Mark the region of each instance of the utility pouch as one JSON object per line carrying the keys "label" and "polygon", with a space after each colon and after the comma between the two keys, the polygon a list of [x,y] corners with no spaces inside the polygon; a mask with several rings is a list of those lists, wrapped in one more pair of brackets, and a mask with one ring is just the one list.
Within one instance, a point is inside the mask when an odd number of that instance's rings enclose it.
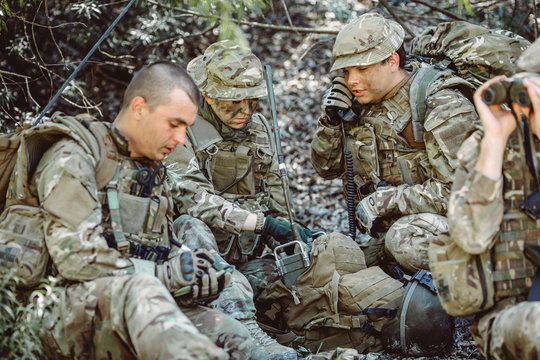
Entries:
{"label": "utility pouch", "polygon": [[31,288],[38,284],[40,279],[44,277],[46,272],[49,259],[49,255],[45,243],[43,229],[43,215],[39,207],[15,204],[8,207],[4,210],[0,219],[0,267],[15,270],[15,274],[23,281],[18,285],[22,288]]}

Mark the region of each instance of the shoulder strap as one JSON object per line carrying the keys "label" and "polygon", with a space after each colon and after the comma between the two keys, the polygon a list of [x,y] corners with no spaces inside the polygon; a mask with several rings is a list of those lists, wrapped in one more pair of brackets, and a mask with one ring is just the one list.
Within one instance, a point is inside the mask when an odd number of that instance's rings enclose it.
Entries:
{"label": "shoulder strap", "polygon": [[222,137],[214,126],[202,117],[198,115],[193,125],[187,129],[187,133],[188,137],[194,148],[195,152],[201,151],[222,140]]}
{"label": "shoulder strap", "polygon": [[410,103],[412,120],[412,128],[413,138],[416,143],[423,143],[423,135],[426,107],[426,98],[427,90],[432,83],[438,76],[441,71],[447,68],[450,63],[448,58],[431,65],[419,68],[415,73],[411,82],[409,99]]}
{"label": "shoulder strap", "polygon": [[118,151],[111,138],[107,126],[102,122],[87,114],[81,114],[74,117],[57,112],[53,114],[52,118],[72,129],[75,133],[89,148],[97,161],[95,173],[96,175],[96,181],[98,189],[103,189],[113,178],[116,171],[118,160]]}

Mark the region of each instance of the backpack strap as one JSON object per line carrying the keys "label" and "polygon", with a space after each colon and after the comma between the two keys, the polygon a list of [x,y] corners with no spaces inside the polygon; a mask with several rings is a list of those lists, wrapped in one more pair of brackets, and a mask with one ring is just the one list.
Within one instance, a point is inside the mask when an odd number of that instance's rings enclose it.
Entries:
{"label": "backpack strap", "polygon": [[187,129],[187,133],[188,137],[194,148],[195,152],[199,152],[208,148],[212,145],[222,140],[222,137],[213,125],[199,115],[198,115],[194,124]]}
{"label": "backpack strap", "polygon": [[427,90],[432,83],[437,78],[441,71],[446,69],[451,62],[448,58],[431,65],[419,68],[415,73],[411,82],[410,93],[410,99],[409,97],[412,120],[412,132],[414,141],[418,143],[423,143],[424,124],[426,108],[426,98]]}

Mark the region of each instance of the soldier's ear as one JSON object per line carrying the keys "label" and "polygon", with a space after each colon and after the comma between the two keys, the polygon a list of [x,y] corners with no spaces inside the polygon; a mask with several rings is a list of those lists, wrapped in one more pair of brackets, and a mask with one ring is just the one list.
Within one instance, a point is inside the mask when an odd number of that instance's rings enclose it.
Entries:
{"label": "soldier's ear", "polygon": [[394,52],[388,59],[390,63],[392,72],[395,72],[399,70],[399,56],[397,52]]}
{"label": "soldier's ear", "polygon": [[131,111],[134,118],[138,120],[140,119],[142,115],[144,110],[147,106],[146,100],[141,96],[137,96],[132,99],[131,104]]}
{"label": "soldier's ear", "polygon": [[213,105],[215,103],[215,99],[212,98],[205,94],[203,95],[205,99],[209,105]]}

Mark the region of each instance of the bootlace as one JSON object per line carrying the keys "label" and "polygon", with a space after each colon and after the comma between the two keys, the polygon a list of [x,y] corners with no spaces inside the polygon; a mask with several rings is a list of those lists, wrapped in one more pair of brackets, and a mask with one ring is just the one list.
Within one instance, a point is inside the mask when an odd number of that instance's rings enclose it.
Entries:
{"label": "bootlace", "polygon": [[246,326],[246,327],[253,338],[256,341],[262,346],[267,346],[272,344],[276,342],[276,340],[271,337],[267,334],[260,328],[255,320],[249,320],[242,323]]}

